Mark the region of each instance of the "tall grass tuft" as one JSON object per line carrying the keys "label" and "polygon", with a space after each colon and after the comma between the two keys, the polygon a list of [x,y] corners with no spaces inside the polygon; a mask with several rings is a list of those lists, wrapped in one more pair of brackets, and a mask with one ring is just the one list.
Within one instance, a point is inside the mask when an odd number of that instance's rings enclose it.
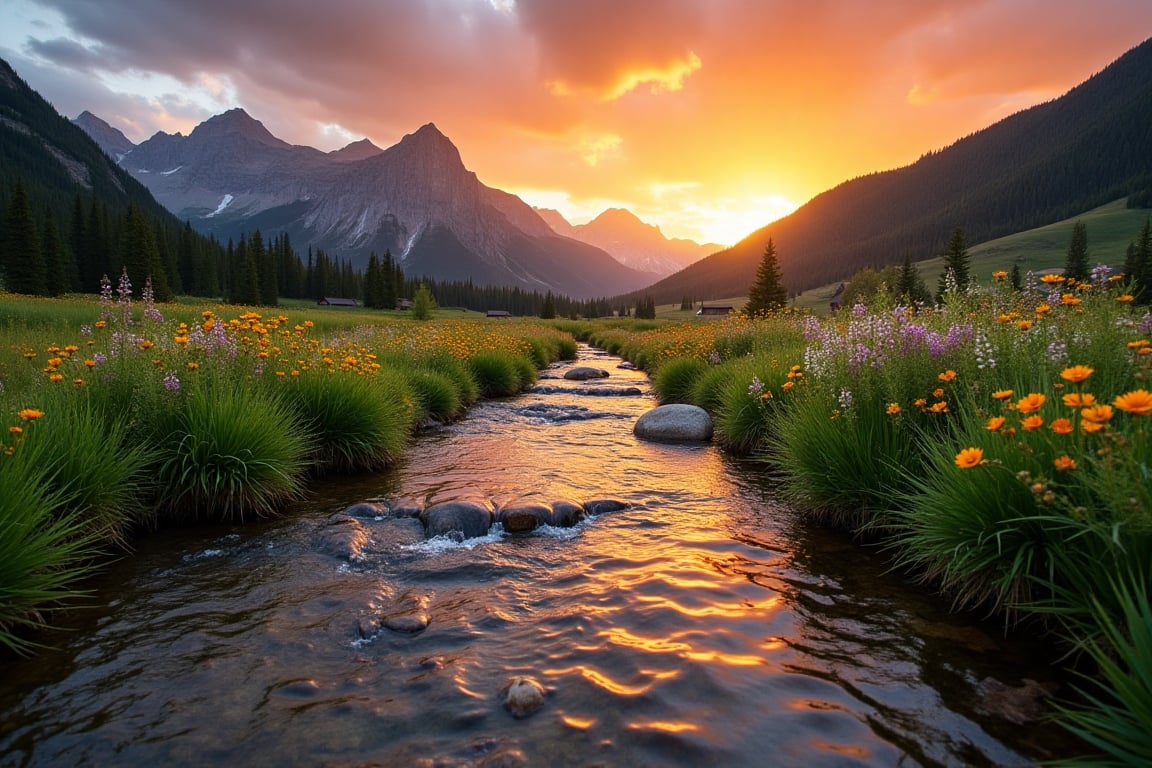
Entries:
{"label": "tall grass tuft", "polygon": [[71,505],[67,493],[47,491],[47,480],[60,481],[35,462],[18,459],[22,446],[16,445],[12,456],[0,456],[0,607],[0,645],[20,653],[30,653],[38,645],[27,633],[49,627],[49,614],[64,601],[74,601],[83,594],[75,585],[94,569],[94,557],[99,554],[102,538],[99,531],[89,528],[82,510]]}
{"label": "tall grass tuft", "polygon": [[501,350],[478,352],[468,359],[468,365],[479,387],[482,397],[504,397],[516,394],[522,389],[522,372],[515,355]]}
{"label": "tall grass tuft", "polygon": [[706,362],[697,358],[677,358],[661,364],[652,378],[652,385],[660,403],[691,403],[693,388],[696,382],[709,368]]}
{"label": "tall grass tuft", "polygon": [[300,496],[309,453],[309,438],[292,407],[286,401],[241,383],[233,386],[207,387],[191,392],[185,401],[178,428],[161,443],[158,476],[162,518],[178,521],[194,519],[242,519],[247,515],[269,514],[286,502]]}
{"label": "tall grass tuft", "polygon": [[519,356],[514,356],[513,359],[517,374],[519,383],[517,391],[522,391],[532,386],[537,381],[539,374],[539,369],[530,358]]}
{"label": "tall grass tuft", "polygon": [[458,393],[463,406],[466,407],[476,402],[480,397],[480,387],[469,365],[445,352],[437,352],[422,358],[420,362],[421,366],[431,371],[444,375],[452,381]]}
{"label": "tall grass tuft", "polygon": [[427,417],[443,422],[451,421],[461,415],[465,407],[462,397],[455,382],[446,374],[427,368],[416,368],[410,372],[409,381],[423,412],[422,416]]}
{"label": "tall grass tuft", "polygon": [[1152,764],[1152,607],[1150,600],[1147,569],[1119,574],[1111,580],[1111,601],[1122,608],[1118,616],[1098,601],[1091,615],[1099,628],[1092,638],[1081,642],[1080,647],[1096,664],[1101,678],[1086,678],[1086,685],[1081,691],[1086,705],[1060,707],[1060,723],[1102,754],[1063,761],[1056,764],[1067,766],[1140,766]]}

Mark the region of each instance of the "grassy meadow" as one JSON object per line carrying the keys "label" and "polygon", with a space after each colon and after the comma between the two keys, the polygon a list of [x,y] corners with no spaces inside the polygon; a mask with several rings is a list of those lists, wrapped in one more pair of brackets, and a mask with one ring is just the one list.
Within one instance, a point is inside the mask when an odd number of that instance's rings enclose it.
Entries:
{"label": "grassy meadow", "polygon": [[0,647],[31,651],[35,628],[47,626],[53,611],[71,604],[78,581],[142,529],[207,520],[240,520],[271,514],[306,491],[310,478],[325,473],[380,469],[397,460],[420,424],[458,419],[477,398],[514,395],[535,381],[537,368],[576,355],[572,337],[542,323],[523,320],[481,321],[478,314],[444,311],[432,322],[417,322],[401,314],[315,307],[243,308],[173,303],[161,307],[107,290],[102,298],[39,299],[0,294],[0,505]]}
{"label": "grassy meadow", "polygon": [[842,525],[884,548],[895,563],[960,606],[997,612],[1008,623],[1045,629],[1085,674],[1078,700],[1063,704],[1061,721],[1099,752],[1083,764],[1146,764],[1152,760],[1152,616],[1147,589],[1152,581],[1152,312],[1135,305],[1122,280],[1071,283],[1056,274],[1033,278],[1021,293],[990,273],[969,292],[950,294],[941,307],[857,306],[828,318],[793,309],[769,317],[702,320],[488,321],[473,313],[442,309],[427,323],[398,314],[311,306],[252,310],[188,304],[156,307],[107,294],[101,299],[38,300],[0,295],[0,500],[0,644],[26,652],[55,609],[69,604],[79,579],[138,529],[199,520],[264,515],[303,493],[316,473],[382,468],[397,458],[420,423],[459,418],[476,399],[517,393],[552,359],[573,357],[577,338],[622,356],[649,372],[659,401],[697,404],[712,413],[720,446],[773,467],[785,497],[814,523]]}

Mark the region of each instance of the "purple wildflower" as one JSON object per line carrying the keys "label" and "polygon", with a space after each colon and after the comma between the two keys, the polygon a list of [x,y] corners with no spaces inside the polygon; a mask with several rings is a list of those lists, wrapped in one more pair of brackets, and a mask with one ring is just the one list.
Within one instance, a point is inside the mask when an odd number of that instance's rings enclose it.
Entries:
{"label": "purple wildflower", "polygon": [[181,385],[179,378],[176,376],[175,372],[169,372],[162,382],[166,390],[174,393],[180,391]]}
{"label": "purple wildflower", "polygon": [[748,388],[748,396],[758,397],[764,392],[764,384],[758,377],[754,375],[751,384]]}

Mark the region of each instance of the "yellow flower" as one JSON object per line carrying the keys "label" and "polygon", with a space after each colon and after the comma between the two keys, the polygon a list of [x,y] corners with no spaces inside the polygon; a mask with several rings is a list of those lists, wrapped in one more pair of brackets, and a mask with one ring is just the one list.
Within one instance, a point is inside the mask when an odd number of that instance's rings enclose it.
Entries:
{"label": "yellow flower", "polygon": [[1006,389],[1002,390],[999,390],[992,393],[992,397],[997,400],[1005,400],[1012,397],[1014,394],[1014,390],[1010,389]]}
{"label": "yellow flower", "polygon": [[1051,311],[1051,306],[1046,303],[1042,303],[1035,308],[1035,312],[1037,316],[1041,316]]}
{"label": "yellow flower", "polygon": [[138,347],[143,350],[146,350],[154,346],[154,342],[148,339],[144,339],[138,342]]}
{"label": "yellow flower", "polygon": [[178,345],[186,345],[189,340],[188,336],[184,335],[176,335],[173,340]]}
{"label": "yellow flower", "polygon": [[1081,427],[1082,431],[1089,434],[1094,433],[1104,428],[1105,424],[1086,420],[1081,420]]}
{"label": "yellow flower", "polygon": [[977,466],[983,461],[983,450],[977,447],[970,447],[962,450],[955,456],[955,463],[958,468],[965,469]]}
{"label": "yellow flower", "polygon": [[1065,277],[1058,274],[1046,274],[1040,277],[1040,281],[1047,284],[1057,284],[1065,281]]}
{"label": "yellow flower", "polygon": [[84,386],[85,382],[82,378],[73,378],[72,383],[76,386],[81,387],[79,386]]}
{"label": "yellow flower", "polygon": [[1143,389],[1138,389],[1118,396],[1113,400],[1113,405],[1121,410],[1134,415],[1145,416],[1152,415],[1152,394]]}
{"label": "yellow flower", "polygon": [[1053,421],[1050,426],[1053,432],[1062,435],[1070,434],[1073,430],[1073,424],[1068,418],[1060,418]]}
{"label": "yellow flower", "polygon": [[1057,471],[1068,471],[1076,469],[1077,465],[1076,461],[1067,455],[1062,455],[1054,460],[1054,465]]}
{"label": "yellow flower", "polygon": [[768,400],[772,398],[772,391],[768,390],[759,396],[763,400]]}
{"label": "yellow flower", "polygon": [[18,426],[11,426],[8,431],[12,434],[17,435],[23,433],[23,428]]}
{"label": "yellow flower", "polygon": [[1068,293],[1062,295],[1061,300],[1061,304],[1068,306],[1075,306],[1081,304],[1081,299],[1072,294]]}
{"label": "yellow flower", "polygon": [[940,401],[933,404],[928,410],[929,412],[934,413],[946,413],[948,409],[948,405],[946,401]]}
{"label": "yellow flower", "polygon": [[1028,431],[1033,431],[1043,426],[1044,420],[1042,416],[1036,415],[1031,415],[1021,421],[1021,427]]}
{"label": "yellow flower", "polygon": [[943,388],[937,388],[933,390],[932,395],[937,398],[943,397],[945,392]]}
{"label": "yellow flower", "polygon": [[1134,300],[1134,296],[1130,294],[1123,294],[1115,298],[1115,301],[1122,303],[1129,303]]}
{"label": "yellow flower", "polygon": [[[789,380],[782,384],[782,389],[785,391],[791,390],[795,386],[794,381]],[[379,367],[379,364],[373,364],[374,368]]]}
{"label": "yellow flower", "polygon": [[1066,406],[1074,408],[1081,407],[1088,407],[1096,404],[1096,400],[1094,395],[1090,393],[1070,393],[1063,396],[1063,402]]}
{"label": "yellow flower", "polygon": [[1032,325],[1032,321],[1030,320],[1022,319],[1017,322],[1018,328],[1023,331],[1026,331],[1030,329]]}
{"label": "yellow flower", "polygon": [[1133,341],[1127,343],[1127,348],[1136,350],[1148,346],[1150,342],[1146,339],[1141,339]]}
{"label": "yellow flower", "polygon": [[1005,417],[996,416],[989,419],[985,428],[990,431],[999,431],[1005,422]]}
{"label": "yellow flower", "polygon": [[1082,409],[1081,416],[1083,420],[1100,424],[1104,424],[1111,420],[1113,413],[1112,407],[1106,404],[1102,404]]}
{"label": "yellow flower", "polygon": [[84,361],[84,365],[89,368],[93,368],[96,366],[96,362],[92,359],[87,359]]}
{"label": "yellow flower", "polygon": [[199,368],[199,363],[194,361],[190,361],[186,363],[186,367],[191,370],[195,370]]}
{"label": "yellow flower", "polygon": [[49,380],[54,383],[58,383],[63,381],[63,375],[58,373],[54,373],[49,376]]}
{"label": "yellow flower", "polygon": [[1083,365],[1075,365],[1063,370],[1060,375],[1064,380],[1074,383],[1080,383],[1087,379],[1095,370],[1091,367]]}
{"label": "yellow flower", "polygon": [[919,398],[914,401],[914,405],[917,407],[923,408],[927,402],[925,398]]}
{"label": "yellow flower", "polygon": [[994,280],[999,281],[1005,280],[1008,276],[1008,272],[1003,270],[1001,270],[992,272],[992,276]]}
{"label": "yellow flower", "polygon": [[900,413],[901,409],[898,403],[893,402],[888,404],[886,411],[886,415],[896,415]]}
{"label": "yellow flower", "polygon": [[94,327],[98,329],[100,328],[104,328],[106,325],[106,321],[104,320],[99,320],[94,323]]}
{"label": "yellow flower", "polygon": [[949,369],[942,373],[938,374],[938,379],[945,382],[950,382],[954,380],[957,374],[954,370]]}
{"label": "yellow flower", "polygon": [[1030,393],[1016,403],[1016,409],[1020,412],[1026,414],[1032,413],[1040,409],[1046,401],[1046,395],[1039,393]]}
{"label": "yellow flower", "polygon": [[45,414],[37,409],[24,409],[18,412],[18,417],[26,421],[33,421],[40,418]]}

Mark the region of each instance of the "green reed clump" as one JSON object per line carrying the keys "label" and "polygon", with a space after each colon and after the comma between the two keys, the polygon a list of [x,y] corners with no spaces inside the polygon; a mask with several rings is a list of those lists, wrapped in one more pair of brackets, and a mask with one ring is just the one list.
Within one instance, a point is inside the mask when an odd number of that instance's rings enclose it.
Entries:
{"label": "green reed clump", "polygon": [[652,386],[660,403],[692,403],[692,389],[696,382],[710,367],[705,361],[694,358],[677,358],[663,363],[652,376]]}
{"label": "green reed clump", "polygon": [[50,613],[83,595],[75,585],[94,570],[97,557],[107,543],[107,525],[91,526],[81,497],[84,491],[62,474],[63,466],[49,466],[41,460],[44,454],[27,447],[36,440],[44,411],[22,408],[19,417],[10,418],[8,404],[0,397],[4,406],[4,433],[0,437],[0,645],[23,654],[33,651],[38,643],[28,638],[28,633],[48,628]]}
{"label": "green reed clump", "polygon": [[348,373],[307,372],[299,376],[279,381],[274,389],[290,407],[311,449],[307,458],[315,470],[344,472],[382,468],[395,460],[405,446],[413,424],[415,399],[412,376],[389,367],[382,367],[371,376]]}
{"label": "green reed clump", "polygon": [[429,417],[438,421],[445,422],[458,418],[466,408],[463,399],[455,381],[446,374],[427,368],[420,367],[409,371],[408,380],[422,411],[421,418]]}
{"label": "green reed clump", "polygon": [[159,446],[159,515],[162,520],[215,519],[235,519],[269,513],[301,494],[311,448],[308,435],[293,408],[285,400],[250,386],[240,384],[228,387],[207,387],[190,392],[179,415],[178,426]]}
{"label": "green reed clump", "polygon": [[483,397],[505,397],[519,393],[523,385],[523,370],[514,354],[500,350],[478,352],[469,358],[467,362]]}
{"label": "green reed clump", "polygon": [[1110,577],[1111,589],[1107,599],[1119,608],[1119,614],[1095,599],[1091,617],[1098,629],[1088,638],[1078,642],[1078,646],[1096,665],[1099,675],[1087,678],[1080,690],[1084,701],[1076,705],[1066,704],[1059,707],[1061,724],[1101,753],[1063,761],[1056,764],[1067,766],[1143,766],[1152,764],[1152,605],[1150,601],[1148,568],[1122,572]]}
{"label": "green reed clump", "polygon": [[532,359],[520,356],[514,356],[513,359],[519,383],[518,391],[524,390],[532,386],[537,380],[539,375],[539,371]]}
{"label": "green reed clump", "polygon": [[451,380],[460,398],[462,405],[466,407],[476,402],[480,397],[480,387],[469,365],[445,352],[435,352],[420,358],[420,365],[424,368],[435,373],[442,374]]}

